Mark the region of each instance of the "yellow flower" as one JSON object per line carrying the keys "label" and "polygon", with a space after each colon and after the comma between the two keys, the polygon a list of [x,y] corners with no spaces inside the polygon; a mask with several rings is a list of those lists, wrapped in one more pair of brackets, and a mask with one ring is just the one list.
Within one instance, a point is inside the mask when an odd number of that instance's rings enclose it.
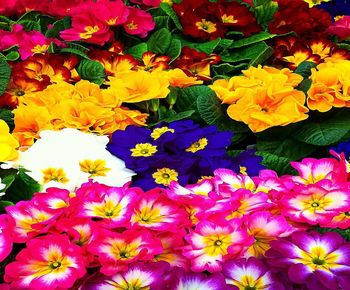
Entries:
{"label": "yellow flower", "polygon": [[132,71],[122,74],[118,77],[109,77],[109,82],[107,82],[110,86],[107,90],[114,94],[122,101],[128,103],[132,103],[161,98],[165,98],[171,90],[168,89],[169,85],[169,81],[165,73],[157,72],[149,72],[142,70],[138,71]]}
{"label": "yellow flower", "polygon": [[170,185],[171,181],[178,181],[178,174],[176,171],[169,168],[160,168],[162,169],[157,169],[157,171],[152,174],[152,176],[157,184],[161,184],[166,186]]}
{"label": "yellow flower", "polygon": [[8,161],[16,159],[18,155],[18,151],[15,149],[19,147],[19,143],[18,142],[9,132],[9,128],[6,122],[0,119],[0,162]]}
{"label": "yellow flower", "polygon": [[193,77],[187,76],[183,70],[176,68],[177,69],[170,70],[167,72],[167,76],[170,83],[170,86],[175,87],[185,88],[191,86],[201,84],[204,82],[200,80],[199,79],[198,81],[196,77]]}
{"label": "yellow flower", "polygon": [[52,167],[42,170],[43,176],[43,183],[47,183],[51,181],[54,181],[59,182],[64,184],[68,182],[69,180],[66,175],[65,171],[61,168],[53,168]]}
{"label": "yellow flower", "polygon": [[208,139],[206,138],[202,138],[192,144],[191,145],[190,147],[186,149],[187,152],[191,152],[194,153],[203,149],[207,146],[208,142]]}
{"label": "yellow flower", "polygon": [[157,146],[155,146],[150,143],[138,143],[140,144],[136,144],[134,148],[130,149],[131,153],[132,152],[131,156],[136,157],[148,157],[154,155],[157,151]]}
{"label": "yellow flower", "polygon": [[175,132],[174,129],[171,129],[165,126],[163,127],[157,128],[153,129],[153,130],[150,136],[155,140],[156,140],[161,137],[164,133],[169,132],[173,133]]}
{"label": "yellow flower", "polygon": [[328,2],[332,0],[304,0],[304,2],[308,3],[310,8],[316,5],[318,5],[322,3],[323,2]]}
{"label": "yellow flower", "polygon": [[216,93],[218,97],[222,102],[230,105],[227,112],[232,119],[246,123],[253,132],[260,132],[268,128],[276,126],[283,126],[306,119],[308,110],[304,105],[305,101],[305,93],[294,89],[301,82],[303,78],[299,75],[293,73],[288,69],[284,69],[280,70],[275,68],[258,66],[257,68],[253,67],[243,71],[243,76],[235,76],[228,80],[216,80],[211,87]]}

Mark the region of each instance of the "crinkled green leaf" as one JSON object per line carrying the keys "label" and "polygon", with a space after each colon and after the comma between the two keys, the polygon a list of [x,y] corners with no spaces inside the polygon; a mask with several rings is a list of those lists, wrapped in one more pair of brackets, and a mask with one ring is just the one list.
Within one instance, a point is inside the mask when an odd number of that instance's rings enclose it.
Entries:
{"label": "crinkled green leaf", "polygon": [[171,18],[175,25],[177,29],[182,30],[183,29],[181,24],[179,20],[177,15],[171,6],[167,3],[161,3],[160,6],[161,9]]}
{"label": "crinkled green leaf", "polygon": [[138,44],[129,48],[124,52],[127,54],[129,54],[140,60],[142,59],[143,52],[144,53],[148,51],[148,48],[147,43],[143,43],[145,42]]}
{"label": "crinkled green leaf", "polygon": [[302,76],[304,77],[302,78],[308,78],[311,74],[311,69],[316,67],[316,64],[313,62],[307,61],[303,61],[305,62],[300,63],[297,68],[294,72]]}
{"label": "crinkled green leaf", "polygon": [[100,85],[104,82],[105,78],[105,75],[104,68],[99,62],[91,60],[83,59],[85,60],[82,60],[77,68],[77,71],[80,77],[85,80],[89,80],[89,81],[97,84]]}
{"label": "crinkled green leaf", "polygon": [[167,51],[170,46],[172,38],[172,36],[169,30],[165,28],[163,28],[153,33],[147,42],[148,47],[149,51],[156,53],[163,54]]}
{"label": "crinkled green leaf", "polygon": [[6,89],[10,79],[11,73],[11,68],[7,62],[2,58],[0,60],[0,96],[4,93]]}
{"label": "crinkled green leaf", "polygon": [[271,34],[267,32],[263,31],[259,33],[251,36],[249,37],[234,41],[230,47],[231,48],[238,48],[250,45],[266,40],[273,38],[277,35],[275,34]]}
{"label": "crinkled green leaf", "polygon": [[263,160],[261,164],[269,169],[276,171],[279,175],[288,174],[294,173],[294,169],[290,166],[290,159],[272,154],[271,153],[258,151],[257,153],[256,151],[256,155],[263,157]]}
{"label": "crinkled green leaf", "polygon": [[85,59],[90,59],[85,53],[79,50],[72,48],[63,48],[58,52],[63,53],[67,53],[76,55],[81,57]]}

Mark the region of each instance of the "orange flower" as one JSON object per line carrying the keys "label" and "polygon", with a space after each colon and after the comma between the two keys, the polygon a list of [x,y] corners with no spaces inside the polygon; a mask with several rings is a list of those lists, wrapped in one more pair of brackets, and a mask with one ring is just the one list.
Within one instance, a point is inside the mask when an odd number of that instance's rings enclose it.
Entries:
{"label": "orange flower", "polygon": [[170,86],[174,87],[185,88],[190,86],[202,84],[204,82],[201,80],[197,80],[197,78],[188,76],[180,69],[176,69],[178,68],[171,70],[167,71],[167,76],[170,83]]}
{"label": "orange flower", "polygon": [[158,56],[155,54],[151,52],[145,52],[144,54],[143,52],[142,59],[143,65],[139,66],[137,66],[141,69],[148,71],[152,71],[157,69],[160,70],[165,70],[169,68],[169,66],[168,64],[171,60],[171,58],[167,56]]}

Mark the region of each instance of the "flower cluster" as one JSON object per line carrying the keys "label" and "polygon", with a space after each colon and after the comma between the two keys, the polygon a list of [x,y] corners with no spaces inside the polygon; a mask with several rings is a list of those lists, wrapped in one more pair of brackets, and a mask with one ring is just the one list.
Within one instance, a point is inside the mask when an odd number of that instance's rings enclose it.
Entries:
{"label": "flower cluster", "polygon": [[271,67],[263,67],[259,66],[258,68],[252,67],[243,71],[243,76],[235,76],[228,80],[222,79],[216,81],[209,87],[216,92],[218,98],[225,104],[229,105],[227,112],[230,117],[235,120],[245,122],[253,132],[259,132],[274,126],[285,126],[292,123],[304,120],[309,116],[307,114],[308,110],[304,105],[305,101],[305,94],[301,91],[295,89],[303,79],[300,75],[293,73],[287,68],[281,70]]}
{"label": "flower cluster", "polygon": [[[0,245],[3,250],[0,259],[4,260],[11,251],[13,243],[26,244],[17,255],[16,260],[6,265],[4,280],[12,288],[35,289],[49,286],[54,289],[68,289],[74,286],[81,289],[105,289],[109,287],[151,287],[151,289],[191,289],[195,285],[212,289],[250,289],[258,286],[262,289],[283,289],[282,284],[294,287],[304,283],[330,289],[326,281],[330,278],[334,287],[346,289],[349,275],[349,245],[336,233],[327,233],[323,235],[301,231],[328,222],[326,226],[343,227],[349,223],[350,193],[344,161],[331,158],[321,159],[308,159],[291,164],[299,171],[297,176],[286,175],[280,177],[272,170],[262,170],[258,176],[252,177],[223,168],[215,170],[214,175],[195,184],[184,186],[172,181],[168,190],[158,188],[145,192],[135,186],[111,187],[90,181],[73,192],[52,187],[43,192],[35,194],[32,200],[20,202],[6,208],[6,214],[0,216]],[[87,269],[96,270],[93,274],[88,274]],[[211,275],[202,275],[203,270]]]}
{"label": "flower cluster", "polygon": [[121,106],[122,103],[115,94],[110,94],[107,90],[103,90],[97,85],[88,81],[82,80],[73,85],[65,82],[61,82],[48,86],[45,90],[22,96],[18,107],[14,111],[15,117],[15,124],[14,135],[19,139],[21,146],[27,146],[32,144],[42,130],[58,130],[64,128],[75,128],[87,132],[91,132],[103,135],[110,134],[118,129],[124,129],[130,124],[144,125],[147,115],[135,110],[131,110]]}
{"label": "flower cluster", "polygon": [[224,37],[225,33],[231,30],[242,32],[246,35],[253,34],[261,30],[260,26],[256,23],[253,13],[249,11],[249,8],[234,1],[227,2],[225,1],[212,2],[208,0],[202,0],[198,1],[191,0],[187,1],[183,1],[179,4],[174,4],[173,6],[180,19],[181,23],[184,28],[183,33],[196,38],[200,38],[204,40],[209,39],[214,39],[218,37]]}
{"label": "flower cluster", "polygon": [[223,167],[228,167],[233,168],[238,172],[242,170],[249,173],[255,173],[263,167],[259,165],[261,158],[252,154],[245,154],[243,160],[239,160],[239,155],[236,159],[226,156],[226,147],[231,144],[232,133],[228,132],[219,132],[215,126],[204,127],[202,128],[197,124],[191,121],[177,121],[168,125],[164,124],[157,125],[153,130],[132,126],[127,127],[125,131],[117,131],[113,133],[111,142],[108,146],[108,150],[121,159],[125,161],[127,167],[133,170],[138,174],[134,184],[146,189],[150,189],[156,186],[167,186],[173,181],[178,181],[182,184],[193,183],[198,181],[201,177],[211,175],[216,168]]}

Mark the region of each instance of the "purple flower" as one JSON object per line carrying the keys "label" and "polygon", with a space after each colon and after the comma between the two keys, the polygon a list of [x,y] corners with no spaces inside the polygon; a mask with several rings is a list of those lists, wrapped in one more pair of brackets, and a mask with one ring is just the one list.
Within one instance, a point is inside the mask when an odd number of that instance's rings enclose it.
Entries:
{"label": "purple flower", "polygon": [[316,232],[307,233],[299,231],[294,233],[288,238],[282,238],[270,242],[271,247],[266,253],[267,260],[271,267],[277,270],[286,272],[290,281],[297,284],[306,285],[308,289],[313,289],[317,290],[326,289],[336,290],[341,289],[350,289],[350,244],[345,241],[339,234],[331,232],[326,233],[322,235]]}

